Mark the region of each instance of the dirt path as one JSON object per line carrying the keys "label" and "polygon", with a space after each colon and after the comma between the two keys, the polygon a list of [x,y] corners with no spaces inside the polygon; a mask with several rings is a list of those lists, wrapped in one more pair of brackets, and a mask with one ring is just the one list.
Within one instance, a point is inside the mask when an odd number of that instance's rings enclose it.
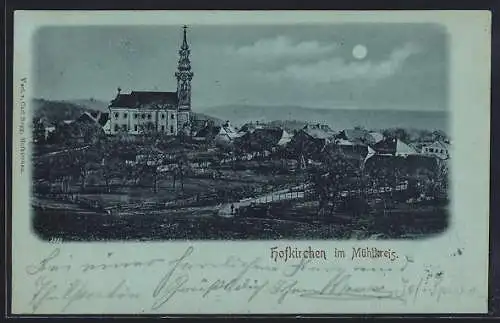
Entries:
{"label": "dirt path", "polygon": [[249,206],[251,204],[265,204],[271,202],[276,202],[280,201],[296,199],[304,197],[305,191],[312,184],[305,184],[264,194],[256,197],[243,199],[237,202],[221,204],[218,208],[218,214],[221,216],[229,217],[234,215],[234,210],[238,208]]}

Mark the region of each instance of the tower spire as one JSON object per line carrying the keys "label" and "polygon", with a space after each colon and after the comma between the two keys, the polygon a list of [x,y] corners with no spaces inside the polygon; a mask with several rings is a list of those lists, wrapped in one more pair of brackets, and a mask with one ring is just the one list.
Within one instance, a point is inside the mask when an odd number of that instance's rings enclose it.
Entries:
{"label": "tower spire", "polygon": [[191,72],[190,52],[189,46],[187,40],[187,26],[185,25],[181,28],[183,28],[183,38],[181,47],[179,51],[179,56],[177,72],[174,74],[177,80],[177,84],[178,104],[179,110],[189,111],[191,108],[191,81],[194,75],[192,71]]}
{"label": "tower spire", "polygon": [[177,91],[178,105],[177,109],[178,113],[177,122],[177,128],[179,131],[190,132],[191,92],[191,81],[194,75],[191,69],[190,52],[189,45],[187,41],[187,25],[182,26],[183,32],[183,37],[179,52],[179,57],[177,70],[175,74],[177,81]]}
{"label": "tower spire", "polygon": [[189,47],[187,41],[187,27],[188,29],[187,25],[184,25],[183,28],[183,42],[181,48],[181,49],[185,50],[189,49]]}

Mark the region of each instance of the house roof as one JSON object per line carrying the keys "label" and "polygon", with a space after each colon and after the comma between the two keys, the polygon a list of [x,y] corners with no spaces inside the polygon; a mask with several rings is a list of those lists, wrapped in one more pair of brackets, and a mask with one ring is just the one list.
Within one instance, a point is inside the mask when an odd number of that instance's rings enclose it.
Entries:
{"label": "house roof", "polygon": [[196,133],[195,137],[205,137],[221,135],[225,135],[231,138],[237,137],[240,136],[236,130],[230,126],[226,125],[220,126],[207,125],[201,129]]}
{"label": "house roof", "polygon": [[224,135],[232,139],[239,137],[240,137],[244,134],[240,133],[238,133],[231,125],[227,124],[223,125],[224,126],[219,127],[219,130],[218,135]]}
{"label": "house roof", "polygon": [[277,144],[278,145],[283,146],[289,143],[292,139],[292,135],[285,130],[283,128],[282,131],[281,137]]}
{"label": "house roof", "polygon": [[373,142],[374,143],[380,142],[381,141],[385,138],[384,135],[378,132],[371,132],[367,135],[369,135]]}
{"label": "house roof", "polygon": [[270,149],[275,146],[283,145],[289,142],[291,138],[289,134],[284,130],[280,128],[263,128],[259,129],[256,129],[252,132],[248,132],[240,138],[241,142],[241,146],[245,148],[255,150],[266,149]]}
{"label": "house roof", "polygon": [[400,140],[396,138],[387,138],[373,145],[373,149],[379,154],[403,155],[417,154],[416,150]]}
{"label": "house roof", "polygon": [[77,122],[97,122],[96,118],[90,113],[89,112],[85,112],[81,115],[74,121]]}
{"label": "house roof", "polygon": [[333,137],[334,133],[332,129],[325,125],[307,125],[300,131],[302,131],[308,135],[313,138],[320,139],[329,139]]}
{"label": "house roof", "polygon": [[203,138],[211,136],[216,136],[220,131],[221,126],[217,126],[207,125],[201,129],[196,133],[195,137],[201,137]]}
{"label": "house roof", "polygon": [[372,139],[372,135],[371,137],[366,130],[358,129],[343,129],[337,136],[338,138],[350,141],[354,144],[364,144],[371,139]]}
{"label": "house roof", "polygon": [[405,143],[398,139],[397,141],[396,148],[396,154],[399,155],[412,155],[417,154],[417,152],[416,150]]}
{"label": "house roof", "polygon": [[342,146],[353,146],[354,144],[354,143],[348,140],[340,138],[335,141],[336,144]]}
{"label": "house roof", "polygon": [[118,94],[116,98],[112,101],[110,107],[138,108],[143,107],[147,105],[177,105],[178,101],[177,92],[164,92],[142,91],[133,91],[129,94]]}
{"label": "house roof", "polygon": [[105,125],[108,121],[109,113],[95,112],[85,112],[74,122],[83,123],[89,123],[94,122],[101,126],[101,127]]}
{"label": "house roof", "polygon": [[239,132],[251,132],[255,130],[256,129],[260,129],[264,128],[260,125],[253,123],[246,123],[240,128]]}
{"label": "house roof", "polygon": [[101,113],[98,119],[98,123],[102,126],[106,125],[106,124],[108,121],[109,117],[109,113]]}

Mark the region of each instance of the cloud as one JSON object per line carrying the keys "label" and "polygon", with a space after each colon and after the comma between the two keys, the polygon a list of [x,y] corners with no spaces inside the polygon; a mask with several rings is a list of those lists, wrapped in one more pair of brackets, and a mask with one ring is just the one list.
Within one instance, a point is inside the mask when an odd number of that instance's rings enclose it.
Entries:
{"label": "cloud", "polygon": [[232,46],[227,48],[227,52],[230,54],[234,54],[249,59],[247,58],[258,60],[266,60],[280,58],[304,58],[332,53],[339,45],[335,43],[327,44],[323,44],[317,41],[308,41],[294,42],[291,38],[284,36],[277,36],[279,37],[259,40],[248,46],[236,47]]}
{"label": "cloud", "polygon": [[295,80],[312,84],[330,83],[334,82],[350,80],[370,80],[374,81],[390,77],[396,73],[404,64],[409,57],[420,52],[421,48],[413,43],[405,43],[407,44],[393,50],[387,59],[378,62],[368,61],[348,61],[339,57],[335,57],[319,61],[314,63],[300,64],[292,64],[287,66],[280,70],[268,72],[256,72],[259,76],[272,81]]}

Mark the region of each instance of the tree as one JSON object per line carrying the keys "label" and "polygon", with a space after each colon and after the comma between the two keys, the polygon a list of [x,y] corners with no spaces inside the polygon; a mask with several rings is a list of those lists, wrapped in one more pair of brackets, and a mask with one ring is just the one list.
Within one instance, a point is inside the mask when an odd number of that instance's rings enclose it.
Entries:
{"label": "tree", "polygon": [[108,194],[111,190],[111,180],[118,177],[122,177],[124,173],[125,168],[126,168],[122,160],[113,156],[109,152],[105,152],[102,157],[101,165],[102,175],[105,183],[106,191]]}
{"label": "tree", "polygon": [[353,164],[349,162],[347,158],[339,153],[333,154],[324,154],[323,158],[325,167],[323,174],[320,169],[312,172],[312,180],[319,199],[319,206],[318,213],[323,214],[333,214],[337,200],[343,190],[348,190],[352,188],[349,182],[349,178],[359,176],[359,173],[356,173],[356,168]]}
{"label": "tree", "polygon": [[74,178],[78,178],[80,182],[80,187],[81,191],[84,191],[86,187],[86,180],[88,175],[91,170],[98,170],[102,161],[99,157],[100,157],[97,150],[90,148],[86,148],[88,149],[70,150],[65,154],[67,160],[67,164],[70,165],[70,175]]}
{"label": "tree", "polygon": [[33,141],[36,143],[41,144],[45,143],[46,140],[45,135],[45,128],[42,121],[40,119],[34,118],[32,128],[33,126]]}
{"label": "tree", "polygon": [[152,178],[152,182],[153,190],[156,194],[158,191],[159,180],[162,178],[163,174],[162,170],[159,168],[164,165],[164,157],[162,153],[156,149],[152,147],[148,147],[146,150],[142,150],[145,157],[141,162],[139,166],[139,172],[143,174],[148,175]]}
{"label": "tree", "polygon": [[411,138],[410,134],[404,129],[402,128],[395,128],[393,129],[387,129],[382,132],[383,136],[387,138],[395,138],[399,139],[404,142],[409,142]]}
{"label": "tree", "polygon": [[181,191],[184,191],[184,180],[189,170],[189,161],[186,154],[185,153],[181,153],[180,155],[176,157],[176,164],[172,171],[173,179],[173,186],[175,190],[175,183],[177,178],[179,179],[181,186]]}
{"label": "tree", "polygon": [[67,158],[62,155],[56,155],[50,158],[44,157],[34,160],[34,174],[33,178],[37,180],[47,181],[52,184],[59,184],[62,192],[68,192],[70,187],[69,188],[69,183],[71,179],[71,166],[68,162]]}

